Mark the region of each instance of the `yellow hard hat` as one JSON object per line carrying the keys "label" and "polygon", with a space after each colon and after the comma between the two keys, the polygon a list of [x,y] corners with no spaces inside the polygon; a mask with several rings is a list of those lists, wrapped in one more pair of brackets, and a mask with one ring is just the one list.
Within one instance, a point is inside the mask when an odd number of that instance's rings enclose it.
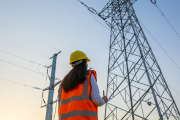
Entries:
{"label": "yellow hard hat", "polygon": [[86,59],[87,59],[87,62],[91,61],[90,60],[86,55],[84,52],[77,50],[75,52],[71,53],[70,58],[70,64],[73,64],[71,63],[79,60]]}

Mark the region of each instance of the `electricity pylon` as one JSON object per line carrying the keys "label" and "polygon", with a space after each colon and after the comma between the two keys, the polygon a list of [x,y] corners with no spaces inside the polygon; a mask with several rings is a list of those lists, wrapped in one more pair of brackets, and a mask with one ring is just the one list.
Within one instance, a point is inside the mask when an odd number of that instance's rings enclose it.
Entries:
{"label": "electricity pylon", "polygon": [[113,99],[105,105],[105,120],[109,119],[114,120],[141,120],[139,119],[147,120],[180,120],[180,116],[178,108],[169,89],[161,70],[158,64],[151,48],[143,31],[133,8],[133,4],[137,0],[109,0],[109,1],[98,15],[108,23],[108,19],[111,19],[111,29],[110,38],[109,57],[108,69],[107,90],[107,96]]}
{"label": "electricity pylon", "polygon": [[62,52],[60,50],[59,52],[53,55],[50,59],[54,58],[53,59],[53,61],[51,66],[47,66],[47,68],[53,67],[52,68],[50,82],[50,83],[49,87],[48,87],[42,90],[44,91],[49,90],[48,99],[47,105],[41,106],[41,108],[43,107],[47,107],[46,112],[46,116],[45,120],[52,120],[53,103],[57,102],[57,100],[55,101],[53,101],[54,89],[54,87],[60,83],[62,81],[60,80],[59,82],[53,83],[55,82],[55,78],[56,64],[57,55]]}

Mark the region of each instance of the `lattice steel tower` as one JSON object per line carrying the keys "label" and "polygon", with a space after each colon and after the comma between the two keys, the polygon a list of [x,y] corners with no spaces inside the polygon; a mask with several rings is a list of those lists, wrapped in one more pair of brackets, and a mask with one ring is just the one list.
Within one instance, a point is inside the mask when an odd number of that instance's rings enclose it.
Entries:
{"label": "lattice steel tower", "polygon": [[179,111],[170,91],[164,77],[153,53],[151,48],[141,27],[132,5],[137,0],[109,0],[109,1],[98,15],[108,23],[108,19],[111,19],[111,29],[110,38],[109,57],[108,72],[107,89],[107,96],[113,98],[106,104],[105,111],[105,119],[117,120],[121,119],[126,120],[146,120],[144,119],[153,120],[180,120],[180,116]]}

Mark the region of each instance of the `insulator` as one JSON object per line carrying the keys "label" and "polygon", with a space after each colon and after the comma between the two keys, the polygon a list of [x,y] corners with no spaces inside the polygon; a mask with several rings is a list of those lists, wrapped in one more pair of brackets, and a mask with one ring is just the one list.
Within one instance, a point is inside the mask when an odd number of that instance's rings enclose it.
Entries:
{"label": "insulator", "polygon": [[156,0],[149,0],[154,4],[156,4]]}
{"label": "insulator", "polygon": [[93,14],[97,15],[95,14],[98,14],[98,12],[92,8],[90,7],[89,6],[89,12],[90,10]]}
{"label": "insulator", "polygon": [[147,102],[148,105],[151,106],[151,102]]}
{"label": "insulator", "polygon": [[89,9],[89,7],[85,4],[79,0],[78,0],[80,3]]}
{"label": "insulator", "polygon": [[78,0],[81,4],[85,4],[79,0]]}
{"label": "insulator", "polygon": [[91,12],[94,14],[95,14],[93,11],[89,10]]}
{"label": "insulator", "polygon": [[104,22],[111,28],[111,24],[107,21]]}

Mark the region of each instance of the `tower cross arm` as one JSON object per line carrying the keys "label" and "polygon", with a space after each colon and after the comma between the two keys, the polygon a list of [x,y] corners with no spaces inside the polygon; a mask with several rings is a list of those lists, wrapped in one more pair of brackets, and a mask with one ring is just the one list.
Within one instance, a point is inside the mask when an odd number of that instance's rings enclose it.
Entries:
{"label": "tower cross arm", "polygon": [[102,12],[99,12],[98,16],[100,16],[103,20],[107,20],[105,19],[109,18],[113,16],[113,11],[117,11],[115,10],[120,7],[117,7],[123,4],[125,4],[125,3],[130,1],[131,3],[132,4],[138,0],[109,0],[107,4],[105,6],[101,11]]}
{"label": "tower cross arm", "polygon": [[98,15],[99,16],[104,20],[105,20],[110,17],[110,15],[113,13],[111,12],[112,10],[113,4],[112,6],[113,2],[111,2],[111,0],[108,1],[108,2],[102,10]]}

